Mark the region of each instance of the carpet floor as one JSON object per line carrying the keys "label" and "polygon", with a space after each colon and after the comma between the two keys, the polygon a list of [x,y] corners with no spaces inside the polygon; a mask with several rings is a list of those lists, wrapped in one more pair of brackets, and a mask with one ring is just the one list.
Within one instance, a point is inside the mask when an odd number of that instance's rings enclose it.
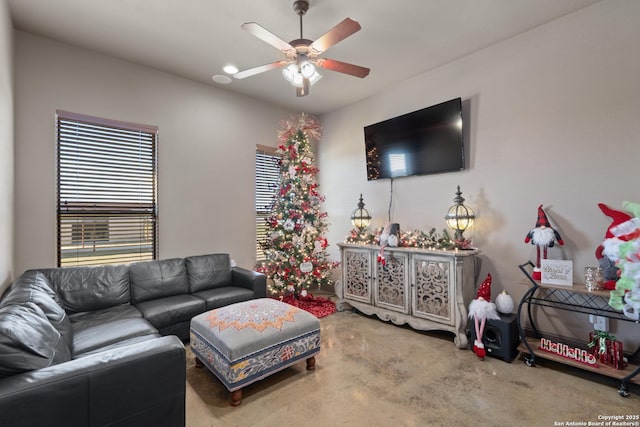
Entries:
{"label": "carpet floor", "polygon": [[387,323],[352,311],[343,311],[321,319],[322,350],[316,358],[316,371],[306,371],[304,361],[245,388],[243,404],[236,408],[229,406],[229,393],[208,369],[196,368],[193,355],[187,348],[187,374],[186,423],[187,427],[242,426],[448,426],[539,426],[582,425],[602,421],[603,416],[637,416],[640,412],[640,387],[631,384],[629,398],[623,398],[618,393],[619,381],[539,359],[534,367],[527,367],[520,358],[510,363],[491,358],[480,361],[473,352],[456,348],[451,333],[425,333]]}

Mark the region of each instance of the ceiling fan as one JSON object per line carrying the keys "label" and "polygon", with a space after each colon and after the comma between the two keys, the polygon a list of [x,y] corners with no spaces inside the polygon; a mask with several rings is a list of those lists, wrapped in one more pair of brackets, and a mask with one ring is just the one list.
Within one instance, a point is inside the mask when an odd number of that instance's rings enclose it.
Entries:
{"label": "ceiling fan", "polygon": [[244,23],[241,27],[249,33],[282,51],[285,55],[286,59],[237,72],[233,76],[238,80],[277,68],[283,68],[282,72],[284,76],[296,89],[297,96],[306,96],[309,92],[309,87],[315,83],[321,76],[317,71],[317,67],[326,69],[362,78],[366,77],[371,69],[319,56],[333,46],[361,29],[360,23],[349,18],[346,18],[315,41],[303,38],[303,23],[302,18],[306,13],[309,7],[309,0],[298,0],[293,2],[293,9],[300,17],[300,38],[287,42],[258,24],[254,22]]}

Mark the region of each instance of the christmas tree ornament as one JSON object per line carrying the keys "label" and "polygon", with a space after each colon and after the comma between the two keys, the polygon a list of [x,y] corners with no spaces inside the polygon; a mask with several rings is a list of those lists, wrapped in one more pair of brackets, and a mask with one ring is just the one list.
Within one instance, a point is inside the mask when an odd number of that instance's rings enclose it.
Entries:
{"label": "christmas tree ornament", "polygon": [[299,268],[302,273],[308,273],[312,271],[313,269],[313,264],[310,262],[304,262],[302,263],[301,263]]}
{"label": "christmas tree ornament", "polygon": [[531,242],[531,244],[536,246],[536,263],[532,273],[533,280],[541,280],[541,259],[547,259],[548,248],[553,247],[557,241],[558,245],[563,245],[564,243],[558,232],[553,228],[551,226],[541,203],[538,208],[538,214],[535,228],[531,229],[525,238],[524,242],[527,243]]}
{"label": "christmas tree ornament", "polygon": [[284,230],[287,231],[293,231],[295,227],[295,223],[290,219],[286,219],[283,225]]}

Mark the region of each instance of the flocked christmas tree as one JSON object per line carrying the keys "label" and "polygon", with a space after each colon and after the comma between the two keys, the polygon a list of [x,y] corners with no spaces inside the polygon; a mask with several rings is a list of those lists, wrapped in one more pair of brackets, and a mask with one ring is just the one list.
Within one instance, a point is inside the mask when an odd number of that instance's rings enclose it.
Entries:
{"label": "flocked christmas tree", "polygon": [[317,176],[318,170],[315,166],[314,155],[311,149],[311,142],[319,140],[321,135],[320,126],[316,119],[303,113],[299,116],[288,121],[283,121],[278,136],[280,143],[277,153],[281,158],[279,187],[275,193],[271,214],[267,219],[268,238],[261,244],[266,256],[266,261],[256,266],[256,270],[265,274],[269,280],[269,289],[273,295],[305,297],[308,291],[331,283],[331,271],[338,263],[328,261],[326,232],[328,225],[326,212],[322,212],[320,204],[325,200],[318,191]]}

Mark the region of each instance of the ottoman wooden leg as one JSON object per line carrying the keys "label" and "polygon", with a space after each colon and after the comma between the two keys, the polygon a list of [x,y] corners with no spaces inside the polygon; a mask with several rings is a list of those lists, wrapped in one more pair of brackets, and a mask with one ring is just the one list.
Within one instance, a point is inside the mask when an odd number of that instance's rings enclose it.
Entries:
{"label": "ottoman wooden leg", "polygon": [[306,369],[309,370],[315,370],[315,357],[313,356],[306,360]]}
{"label": "ottoman wooden leg", "polygon": [[203,362],[196,357],[195,360],[195,367],[198,368],[202,368],[204,366]]}
{"label": "ottoman wooden leg", "polygon": [[242,389],[239,389],[232,392],[231,393],[231,406],[235,407],[239,406],[242,402]]}

